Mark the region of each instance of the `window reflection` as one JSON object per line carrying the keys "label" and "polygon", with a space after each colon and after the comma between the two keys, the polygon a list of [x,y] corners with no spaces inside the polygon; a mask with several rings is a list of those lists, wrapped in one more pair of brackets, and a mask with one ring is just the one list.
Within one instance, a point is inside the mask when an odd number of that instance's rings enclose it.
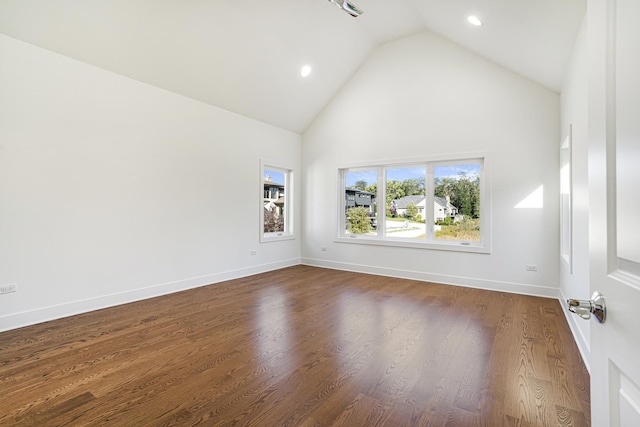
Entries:
{"label": "window reflection", "polygon": [[263,291],[259,297],[257,304],[255,329],[256,333],[255,340],[257,344],[258,356],[263,362],[268,362],[271,364],[288,364],[289,350],[291,346],[291,328],[288,310],[288,299],[286,294],[277,288],[271,288]]}

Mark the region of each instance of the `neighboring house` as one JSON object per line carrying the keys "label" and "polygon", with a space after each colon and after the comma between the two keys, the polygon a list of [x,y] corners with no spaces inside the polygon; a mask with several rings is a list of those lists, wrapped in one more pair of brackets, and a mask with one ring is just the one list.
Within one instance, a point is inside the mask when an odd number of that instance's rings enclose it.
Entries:
{"label": "neighboring house", "polygon": [[369,216],[371,217],[372,225],[375,229],[378,226],[375,218],[375,206],[376,198],[374,193],[369,192],[352,187],[350,187],[345,189],[345,210],[356,207],[365,207],[369,212]]}
{"label": "neighboring house", "polygon": [[376,199],[374,193],[369,192],[355,188],[350,187],[345,189],[345,206],[347,210],[353,207],[357,207],[361,206],[366,208],[372,216],[375,212],[374,207]]}
{"label": "neighboring house", "polygon": [[458,208],[451,204],[449,196],[445,197],[447,198],[434,197],[434,219],[436,222],[445,220],[446,217],[449,217],[456,221],[460,219],[458,216]]}
{"label": "neighboring house", "polygon": [[263,185],[264,190],[263,199],[264,205],[264,209],[271,212],[275,209],[276,215],[281,215],[283,211],[284,205],[284,185],[271,181],[270,177],[268,174],[265,178]]}
{"label": "neighboring house", "polygon": [[407,216],[406,210],[409,205],[413,203],[418,209],[418,214],[423,218],[425,218],[425,205],[426,201],[425,196],[419,195],[415,195],[411,196],[406,196],[392,201],[392,206],[395,206],[397,216]]}
{"label": "neighboring house", "polygon": [[[451,204],[449,197],[444,198],[434,197],[434,221],[437,222],[445,220],[445,218],[450,217],[455,221],[459,220],[458,213],[458,208]],[[406,209],[412,202],[418,209],[418,214],[425,218],[425,206],[426,200],[425,196],[417,195],[407,196],[392,201],[395,207],[397,216],[406,216]]]}

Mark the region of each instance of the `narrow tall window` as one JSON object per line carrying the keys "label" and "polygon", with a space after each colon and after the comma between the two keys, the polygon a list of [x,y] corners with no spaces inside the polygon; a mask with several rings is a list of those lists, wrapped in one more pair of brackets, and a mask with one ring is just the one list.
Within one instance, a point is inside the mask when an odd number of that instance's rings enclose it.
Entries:
{"label": "narrow tall window", "polygon": [[261,168],[261,201],[260,205],[261,241],[279,240],[293,238],[292,193],[292,170],[284,168],[263,164]]}

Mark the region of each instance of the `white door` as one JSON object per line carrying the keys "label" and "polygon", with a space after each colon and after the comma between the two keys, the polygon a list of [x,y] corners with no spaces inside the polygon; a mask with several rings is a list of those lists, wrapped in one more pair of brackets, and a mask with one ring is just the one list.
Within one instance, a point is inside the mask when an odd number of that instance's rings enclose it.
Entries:
{"label": "white door", "polygon": [[590,290],[602,292],[606,301],[607,317],[603,324],[592,323],[590,329],[592,423],[594,427],[616,426],[640,427],[640,0],[588,0],[589,87],[589,208]]}

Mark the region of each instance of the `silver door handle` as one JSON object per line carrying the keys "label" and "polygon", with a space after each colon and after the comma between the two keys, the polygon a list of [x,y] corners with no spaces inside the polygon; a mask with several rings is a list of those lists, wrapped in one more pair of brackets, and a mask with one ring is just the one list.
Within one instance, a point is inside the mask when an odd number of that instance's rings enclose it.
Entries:
{"label": "silver door handle", "polygon": [[603,295],[598,292],[594,292],[590,300],[567,299],[567,302],[569,311],[573,312],[582,318],[587,320],[590,319],[592,314],[599,323],[604,323],[606,319],[606,307]]}

